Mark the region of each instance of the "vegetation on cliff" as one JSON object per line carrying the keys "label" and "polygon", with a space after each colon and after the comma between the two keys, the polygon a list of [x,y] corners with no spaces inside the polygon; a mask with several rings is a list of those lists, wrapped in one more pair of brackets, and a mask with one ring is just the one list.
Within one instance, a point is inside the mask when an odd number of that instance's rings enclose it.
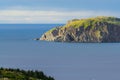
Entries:
{"label": "vegetation on cliff", "polygon": [[82,26],[84,26],[85,29],[90,26],[92,26],[93,29],[97,23],[108,23],[113,24],[120,25],[120,19],[119,18],[111,17],[107,17],[101,16],[99,17],[93,18],[83,19],[79,19],[81,20],[77,19],[75,21],[75,19],[71,21],[68,22],[63,28],[71,27],[78,28]]}
{"label": "vegetation on cliff", "polygon": [[50,30],[41,36],[40,40],[52,41],[69,42],[120,42],[120,18],[113,17],[109,17],[101,16],[99,17],[92,18],[80,19],[75,19],[68,21],[69,22],[65,25],[61,27],[57,27]]}
{"label": "vegetation on cliff", "polygon": [[53,80],[55,79],[49,76],[47,76],[41,71],[35,71],[29,70],[27,71],[18,69],[14,69],[8,68],[10,69],[6,68],[0,68],[0,80]]}

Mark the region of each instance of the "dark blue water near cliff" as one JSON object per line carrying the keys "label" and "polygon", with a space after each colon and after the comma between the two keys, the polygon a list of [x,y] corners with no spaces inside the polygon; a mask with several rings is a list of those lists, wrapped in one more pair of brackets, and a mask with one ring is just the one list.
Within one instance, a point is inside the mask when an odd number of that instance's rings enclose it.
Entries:
{"label": "dark blue water near cliff", "polygon": [[0,24],[0,67],[4,67],[17,68],[26,69],[41,70],[45,72],[48,75],[55,76],[53,77],[57,80],[120,80],[120,44],[118,43],[96,44],[88,43],[61,43],[51,42],[39,41],[35,41],[32,39],[39,37],[45,32],[55,26],[60,26],[60,24],[13,24]]}

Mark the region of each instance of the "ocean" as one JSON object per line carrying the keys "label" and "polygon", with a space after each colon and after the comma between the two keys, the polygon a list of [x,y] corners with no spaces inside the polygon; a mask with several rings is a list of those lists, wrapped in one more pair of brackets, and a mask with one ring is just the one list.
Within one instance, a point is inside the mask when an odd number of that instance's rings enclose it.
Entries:
{"label": "ocean", "polygon": [[36,41],[32,39],[37,38],[38,38],[45,32],[54,27],[64,25],[62,24],[0,24],[0,67],[11,68],[18,68],[28,70],[40,70],[44,72],[46,74],[52,76],[57,80],[120,80],[120,43],[67,43],[40,41]]}

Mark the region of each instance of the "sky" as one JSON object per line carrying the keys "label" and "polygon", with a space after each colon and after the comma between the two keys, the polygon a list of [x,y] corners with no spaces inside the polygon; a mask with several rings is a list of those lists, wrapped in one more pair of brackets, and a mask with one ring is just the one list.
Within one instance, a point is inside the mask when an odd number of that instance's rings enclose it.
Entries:
{"label": "sky", "polygon": [[35,24],[44,23],[65,23],[69,20],[78,18],[77,19],[92,17],[101,16],[109,16],[120,17],[120,0],[0,0],[0,23],[31,23]]}

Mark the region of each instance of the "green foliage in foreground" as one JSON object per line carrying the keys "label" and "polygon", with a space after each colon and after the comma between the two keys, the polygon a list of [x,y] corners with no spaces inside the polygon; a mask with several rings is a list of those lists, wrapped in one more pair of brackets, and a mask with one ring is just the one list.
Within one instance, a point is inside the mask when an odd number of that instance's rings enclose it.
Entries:
{"label": "green foliage in foreground", "polygon": [[55,79],[49,76],[47,76],[41,71],[35,71],[29,70],[27,71],[18,69],[14,69],[8,68],[10,69],[6,68],[0,68],[0,80],[53,80]]}

